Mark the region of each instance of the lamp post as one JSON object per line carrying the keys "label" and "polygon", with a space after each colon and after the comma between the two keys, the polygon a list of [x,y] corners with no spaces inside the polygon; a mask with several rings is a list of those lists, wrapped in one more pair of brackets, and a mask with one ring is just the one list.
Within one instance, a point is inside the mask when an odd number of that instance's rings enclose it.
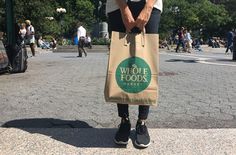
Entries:
{"label": "lamp post", "polygon": [[236,35],[233,40],[233,60],[236,61]]}
{"label": "lamp post", "polygon": [[62,35],[62,16],[65,12],[66,14],[66,9],[64,8],[58,8],[57,7],[56,12],[60,14],[60,26],[61,30],[60,35]]}

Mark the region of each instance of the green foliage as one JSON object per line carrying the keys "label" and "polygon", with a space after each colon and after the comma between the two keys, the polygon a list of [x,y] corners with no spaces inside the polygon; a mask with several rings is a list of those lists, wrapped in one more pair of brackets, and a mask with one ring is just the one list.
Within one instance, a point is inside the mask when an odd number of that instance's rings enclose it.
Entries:
{"label": "green foliage", "polygon": [[[95,9],[94,4],[91,0],[76,0],[72,1],[58,0],[36,0],[32,1],[28,0],[14,0],[15,6],[14,8],[16,20],[17,23],[22,23],[27,19],[31,20],[32,24],[35,28],[37,35],[45,35],[49,34],[58,37],[60,36],[69,37],[73,36],[77,30],[78,22],[82,23],[88,30],[92,29],[92,26],[95,21],[95,17],[93,14]],[[4,17],[5,12],[4,0],[0,0],[0,21],[1,23],[0,30],[3,29]],[[66,9],[67,13],[60,13],[56,12],[56,9],[61,7]],[[46,17],[53,17],[53,20],[46,19]]]}
{"label": "green foliage", "polygon": [[93,13],[94,9],[94,5],[89,1],[91,0],[76,0],[76,9],[78,12],[78,17],[79,21],[84,23],[88,25],[89,26],[91,26],[92,25],[94,21],[92,20],[94,20]]}
{"label": "green foliage", "polygon": [[227,11],[228,11],[231,18],[231,19],[228,23],[226,27],[229,29],[233,28],[236,29],[236,10],[235,12],[236,8],[236,1],[234,0],[226,0],[228,1],[224,2],[225,7]]}
{"label": "green foliage", "polygon": [[165,0],[164,3],[164,12],[162,13],[161,24],[161,28],[160,32],[164,33],[164,36],[167,36],[169,32],[183,26],[187,28],[192,30],[196,30],[203,29],[205,33],[203,34],[206,35],[215,35],[215,34],[220,31],[215,31],[218,29],[222,27],[227,24],[228,21],[230,21],[230,17],[228,13],[225,9],[223,5],[217,5],[212,3],[208,0],[177,0],[179,1],[173,0]]}
{"label": "green foliage", "polygon": [[52,36],[54,35],[47,35],[43,36],[43,39],[48,42],[51,42],[54,37]]}
{"label": "green foliage", "polygon": [[[15,11],[16,21],[19,23],[23,22],[27,19],[31,20],[36,30],[37,35],[52,35],[56,38],[62,37],[70,38],[76,34],[79,21],[85,26],[88,31],[91,31],[95,22],[102,21],[106,21],[105,8],[106,0],[35,0],[32,1],[28,0],[14,0],[15,4]],[[170,32],[182,26],[186,27],[194,31],[198,31],[203,28],[203,36],[214,35],[224,35],[229,28],[236,28],[236,0],[221,0],[219,4],[216,5],[209,0],[163,0],[164,4],[164,7],[161,19],[160,32],[160,36],[163,37],[169,36]],[[4,0],[0,0],[0,31],[5,29],[5,9]],[[65,13],[59,13],[55,10],[60,7],[65,8],[67,12]],[[54,20],[49,20],[44,17],[54,17]],[[95,42],[100,42],[95,39]]]}
{"label": "green foliage", "polygon": [[111,42],[107,39],[105,38],[93,38],[92,40],[92,44],[95,45],[107,45]]}

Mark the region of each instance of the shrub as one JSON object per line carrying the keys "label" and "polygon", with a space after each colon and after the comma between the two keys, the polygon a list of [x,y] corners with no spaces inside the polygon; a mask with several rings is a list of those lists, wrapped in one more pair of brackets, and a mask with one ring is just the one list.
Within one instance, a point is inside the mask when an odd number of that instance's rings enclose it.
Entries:
{"label": "shrub", "polygon": [[106,38],[93,38],[92,40],[92,44],[95,45],[106,45],[110,44],[110,40]]}

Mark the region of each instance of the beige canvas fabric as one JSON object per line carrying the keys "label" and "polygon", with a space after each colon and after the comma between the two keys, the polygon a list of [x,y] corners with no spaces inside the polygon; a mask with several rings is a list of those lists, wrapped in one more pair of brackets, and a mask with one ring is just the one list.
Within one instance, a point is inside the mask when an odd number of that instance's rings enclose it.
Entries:
{"label": "beige canvas fabric", "polygon": [[112,32],[111,44],[109,58],[107,73],[105,88],[104,93],[106,102],[112,102],[124,104],[145,105],[157,105],[158,91],[158,85],[159,57],[159,38],[158,34],[143,34],[145,33],[137,34],[129,34],[117,32]]}

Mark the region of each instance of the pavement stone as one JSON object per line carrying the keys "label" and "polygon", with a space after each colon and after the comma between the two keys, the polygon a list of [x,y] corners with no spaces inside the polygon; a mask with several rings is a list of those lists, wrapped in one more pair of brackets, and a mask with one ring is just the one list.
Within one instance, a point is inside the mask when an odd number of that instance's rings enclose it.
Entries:
{"label": "pavement stone", "polygon": [[[1,103],[0,108],[4,110],[0,113],[3,117],[0,120],[3,124],[9,121],[20,119],[35,118],[52,118],[64,120],[78,120],[94,122],[95,126],[116,127],[119,121],[115,104],[105,103],[103,95],[107,61],[107,53],[89,53],[88,57],[80,59],[76,57],[76,53],[40,53],[34,58],[29,58],[29,67],[26,73],[22,74],[2,75],[0,79],[1,86],[0,91]],[[211,117],[229,120],[235,121],[232,117],[236,116],[235,109],[236,105],[234,92],[236,81],[235,82],[236,75],[234,73],[235,67],[202,64],[194,61],[197,57],[208,57],[212,58],[216,54],[208,53],[201,54],[197,53],[193,53],[193,58],[190,54],[179,53],[161,52],[160,57],[160,74],[159,78],[160,90],[160,94],[158,107],[152,107],[149,119],[150,122],[156,122],[149,125],[154,128],[159,127],[157,124],[165,124],[165,121],[170,122],[181,129],[179,122],[175,120],[175,115],[185,115],[193,117],[203,117],[207,120],[209,120],[208,125],[203,125],[199,122],[192,122],[193,126],[201,124],[201,128],[206,128],[210,124],[217,124],[217,122],[211,122]],[[136,121],[138,112],[136,106],[130,106],[130,113],[134,123]],[[218,57],[229,58],[229,56],[217,54]],[[183,116],[182,121],[190,120]],[[223,110],[228,112],[223,114]],[[163,126],[167,128],[173,126]],[[222,115],[217,116],[218,112]],[[220,128],[225,126],[218,126]]]}
{"label": "pavement stone", "polygon": [[[45,53],[38,53],[36,57],[30,57],[28,70],[22,74],[6,74],[0,76],[0,116],[1,114],[0,123],[1,127],[15,128],[12,134],[16,131],[23,132],[22,136],[29,133],[19,130],[22,128],[32,128],[35,130],[39,128],[51,128],[59,128],[62,130],[65,128],[73,129],[94,128],[95,131],[99,131],[106,127],[108,134],[115,134],[112,129],[117,128],[120,120],[117,116],[117,108],[115,104],[105,103],[103,95],[105,80],[106,68],[108,57],[107,53],[88,53],[88,57],[84,58],[77,58],[75,53],[57,53],[47,52]],[[172,147],[179,148],[180,153],[176,150],[175,154],[181,154],[187,143],[180,145],[174,145],[177,138],[195,143],[192,138],[187,139],[186,135],[191,136],[191,132],[200,129],[198,133],[204,139],[205,129],[227,128],[227,130],[222,130],[227,134],[236,127],[236,96],[235,91],[236,85],[235,62],[228,61],[231,59],[230,55],[224,55],[222,51],[205,52],[188,54],[184,53],[175,53],[163,50],[160,54],[159,95],[160,93],[158,107],[151,107],[149,117],[147,124],[151,130],[152,136],[162,131],[158,129],[164,129],[163,134],[171,128],[177,128],[182,135],[179,137],[174,137],[174,143],[170,140],[168,144],[164,144],[164,154],[172,153],[167,150]],[[54,154],[59,154],[61,150],[65,149],[64,145],[52,139],[47,135],[36,140],[32,137],[26,140],[32,140],[32,142],[20,145],[24,152],[24,148],[31,149],[35,146],[48,148],[44,146],[43,139],[51,139],[47,144],[56,143],[55,145],[62,149]],[[133,128],[137,120],[138,110],[137,106],[130,106],[130,117]],[[95,149],[93,153],[102,154],[98,151],[102,150],[109,153],[109,150],[101,148]],[[214,133],[207,132],[209,144],[215,141],[209,135]],[[198,144],[198,154],[203,154],[199,149],[205,149],[203,145]],[[202,58],[209,62],[217,63],[217,65],[203,63]],[[230,152],[213,152],[213,154],[230,154]],[[6,149],[10,151],[13,147],[10,144]],[[187,150],[196,149],[192,144]],[[114,154],[122,154],[119,150],[115,150]],[[183,129],[189,129],[187,133],[182,132]],[[235,141],[229,141],[229,145],[233,145]],[[221,147],[228,148],[225,142]],[[158,153],[162,154],[161,150],[155,149]],[[161,139],[154,139],[155,144]],[[168,133],[167,137],[162,137],[165,139],[173,133]],[[128,149],[126,153],[133,152]],[[140,153],[151,153],[151,149],[150,151]],[[2,138],[2,134],[0,134],[0,139]],[[77,147],[71,147],[76,150]],[[159,148],[159,144],[155,147]],[[233,147],[229,149],[234,150]]]}
{"label": "pavement stone", "polygon": [[191,129],[150,129],[150,134],[152,138],[150,147],[146,149],[138,149],[133,146],[134,130],[131,134],[131,140],[126,147],[122,147],[115,145],[112,138],[117,129],[110,129],[104,128],[98,129],[94,128],[78,129],[72,129],[68,128],[58,129],[24,128],[20,129],[10,128],[0,136],[0,154],[22,155],[31,154],[31,155],[46,154],[60,155],[65,154],[107,154],[129,154],[133,155],[137,154],[144,155],[150,154],[167,155],[202,155],[234,155],[236,151],[236,129],[211,129],[207,130]]}

